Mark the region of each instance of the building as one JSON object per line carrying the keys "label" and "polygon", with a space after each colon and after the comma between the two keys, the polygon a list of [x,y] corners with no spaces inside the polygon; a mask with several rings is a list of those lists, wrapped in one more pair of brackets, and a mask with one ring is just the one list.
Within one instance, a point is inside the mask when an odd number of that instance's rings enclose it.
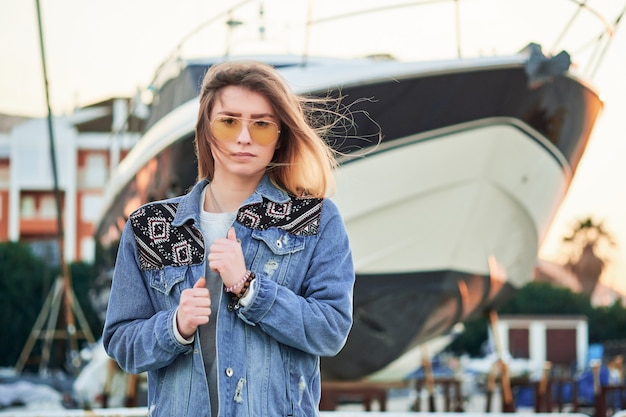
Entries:
{"label": "building", "polygon": [[504,350],[510,352],[512,357],[527,359],[536,364],[541,364],[547,361],[552,363],[553,367],[567,370],[576,369],[586,369],[588,358],[588,327],[587,318],[583,316],[527,316],[501,315],[498,321],[498,332],[502,340]]}
{"label": "building", "polygon": [[[95,256],[94,223],[98,216],[105,185],[112,171],[139,139],[144,122],[129,111],[131,101],[126,98],[115,98],[78,109],[71,114],[53,117],[52,122],[58,187],[62,211],[64,260],[68,262],[81,261],[92,262]],[[51,155],[52,151],[47,118],[21,120],[10,116],[0,116],[5,121],[0,123],[5,128],[0,131],[0,241],[20,241],[30,243],[33,251],[54,264],[59,264],[58,224],[54,174]]]}

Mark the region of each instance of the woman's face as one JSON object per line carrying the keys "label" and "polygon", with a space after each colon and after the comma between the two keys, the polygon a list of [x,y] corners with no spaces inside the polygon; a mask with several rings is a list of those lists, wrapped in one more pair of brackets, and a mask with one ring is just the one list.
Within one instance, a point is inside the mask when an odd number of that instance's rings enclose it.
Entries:
{"label": "woman's face", "polygon": [[226,86],[219,93],[210,117],[213,140],[210,144],[215,163],[215,174],[219,176],[226,175],[234,175],[242,177],[251,177],[257,179],[264,174],[266,167],[271,161],[278,144],[280,123],[269,101],[265,96],[245,88],[237,86]]}

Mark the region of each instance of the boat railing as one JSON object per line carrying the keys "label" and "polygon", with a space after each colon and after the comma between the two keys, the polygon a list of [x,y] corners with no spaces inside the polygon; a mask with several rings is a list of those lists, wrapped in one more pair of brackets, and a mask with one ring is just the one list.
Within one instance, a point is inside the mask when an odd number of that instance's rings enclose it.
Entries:
{"label": "boat railing", "polygon": [[[224,10],[220,11],[192,29],[180,40],[157,68],[143,96],[149,105],[158,103],[162,88],[172,89],[167,83],[184,72],[188,56],[210,56],[216,59],[228,59],[235,48],[231,45],[236,30],[254,25],[258,26],[259,44],[263,45],[270,42],[266,38],[267,1],[243,0]],[[313,0],[309,0],[305,18],[295,16],[294,21],[301,19],[304,30],[301,50],[292,54],[301,57],[300,65],[307,66],[314,52],[311,46],[314,29],[323,32],[337,33],[337,36],[343,36],[332,23],[348,24],[363,16],[390,16],[383,13],[406,9],[408,14],[413,10],[437,3],[447,3],[453,6],[445,11],[450,14],[450,32],[454,31],[454,45],[448,45],[440,59],[454,58],[448,54],[454,49],[457,58],[466,58],[473,54],[466,49],[472,49],[463,44],[471,28],[464,19],[460,3],[472,5],[470,0],[428,0],[388,3],[383,6],[372,7],[319,16]],[[587,58],[584,67],[580,64],[577,69],[584,78],[591,80],[598,68],[610,44],[616,29],[626,11],[626,6],[615,19],[611,20],[589,4],[586,0],[561,0],[566,3],[574,3],[573,13],[559,32],[550,48],[545,51],[546,55],[555,55],[559,48],[565,48],[565,40],[571,32],[576,32],[575,22],[580,19],[590,17],[598,22],[598,32],[585,37],[584,44],[574,46],[576,54],[585,54]],[[215,50],[212,41],[212,52],[204,49],[207,42],[195,42],[208,32],[212,34],[225,32],[220,36],[225,38],[223,51]],[[250,18],[246,21],[238,17],[240,12],[250,17],[251,7],[258,7],[256,20]],[[394,60],[394,53],[374,53],[370,51],[368,56],[386,56]],[[150,118],[148,125],[154,124],[161,116],[157,115]],[[191,51],[195,43],[203,45],[200,50]],[[390,36],[389,44],[394,45],[399,43]],[[198,85],[199,80],[191,80],[194,85]],[[176,95],[167,90],[166,95]],[[517,45],[518,51],[525,46]],[[326,12],[328,8],[319,7]],[[530,21],[528,26],[535,27]],[[358,37],[358,33],[349,35]]]}

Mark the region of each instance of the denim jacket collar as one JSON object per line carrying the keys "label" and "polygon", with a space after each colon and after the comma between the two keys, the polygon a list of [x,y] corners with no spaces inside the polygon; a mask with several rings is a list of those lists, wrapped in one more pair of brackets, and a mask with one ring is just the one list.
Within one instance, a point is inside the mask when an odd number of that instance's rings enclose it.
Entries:
{"label": "denim jacket collar", "polygon": [[[196,224],[199,220],[199,202],[204,188],[211,182],[206,179],[202,179],[195,184],[191,191],[180,199],[179,204],[173,223],[174,226],[181,226],[191,219]],[[286,203],[290,198],[286,192],[272,185],[271,181],[267,175],[264,175],[253,194],[244,202],[244,205],[261,202],[265,198],[278,203]]]}

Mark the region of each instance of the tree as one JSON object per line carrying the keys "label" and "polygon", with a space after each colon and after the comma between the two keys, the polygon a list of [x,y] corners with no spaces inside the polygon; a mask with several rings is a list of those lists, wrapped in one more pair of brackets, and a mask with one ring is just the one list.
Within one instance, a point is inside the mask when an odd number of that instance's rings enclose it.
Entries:
{"label": "tree", "polygon": [[0,366],[14,366],[22,348],[25,344],[29,333],[33,326],[53,280],[54,271],[32,253],[28,245],[20,243],[11,242],[0,244],[0,340],[12,342],[0,344]]}
{"label": "tree", "polygon": [[[15,365],[39,314],[55,280],[59,273],[58,268],[51,267],[33,253],[28,245],[24,243],[9,242],[0,244],[0,339],[5,343],[0,343],[0,366],[11,367]],[[79,304],[85,315],[94,336],[98,337],[102,330],[102,324],[90,303],[89,294],[96,276],[94,266],[86,263],[74,263],[69,266],[73,279],[73,289]],[[38,354],[40,349],[40,343],[31,356]],[[62,367],[64,363],[54,363],[52,367]]]}
{"label": "tree", "polygon": [[498,311],[499,314],[510,314],[559,315],[570,314],[574,315],[579,314],[588,316],[593,309],[588,295],[574,292],[569,289],[544,282],[530,282],[518,291],[516,293],[511,300],[502,306]]}
{"label": "tree", "polygon": [[626,340],[626,311],[620,299],[618,301],[609,306],[603,306],[593,309],[588,316],[589,320],[589,343],[600,343],[618,340]]}
{"label": "tree", "polygon": [[566,266],[569,269],[575,274],[582,288],[583,293],[591,296],[604,269],[609,259],[603,259],[597,255],[599,249],[604,245],[615,246],[615,242],[612,236],[604,227],[602,222],[595,223],[592,218],[588,217],[577,222],[570,234],[563,238],[563,242],[569,247],[570,253],[569,260]]}

